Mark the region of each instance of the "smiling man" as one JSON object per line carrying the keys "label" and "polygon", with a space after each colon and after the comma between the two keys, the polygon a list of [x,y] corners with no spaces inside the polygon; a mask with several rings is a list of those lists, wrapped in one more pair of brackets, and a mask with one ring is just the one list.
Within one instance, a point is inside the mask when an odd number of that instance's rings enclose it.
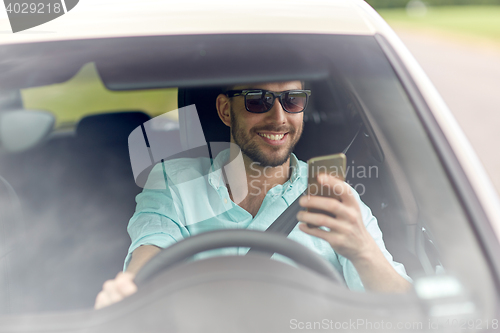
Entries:
{"label": "smiling man", "polygon": [[[190,236],[206,231],[232,228],[264,230],[295,200],[303,193],[307,186],[307,164],[298,160],[292,152],[302,133],[303,127],[303,115],[310,92],[303,89],[301,81],[282,82],[235,86],[217,97],[216,106],[220,120],[231,129],[231,148],[219,153],[212,163],[196,159],[167,161],[158,171],[160,178],[167,176],[170,189],[162,190],[145,189],[137,198],[136,212],[130,221],[128,229],[132,242],[125,264],[125,272],[118,274],[116,278],[105,283],[96,300],[96,308],[100,308],[118,301],[136,291],[133,279],[138,270],[161,249]],[[349,288],[353,290],[368,290],[384,292],[404,292],[410,288],[409,280],[402,265],[393,261],[391,256],[385,248],[379,227],[369,208],[361,201],[358,194],[346,183],[336,178],[325,175],[317,180],[325,187],[335,188],[340,197],[303,196],[300,200],[300,206],[320,210],[325,213],[317,213],[302,211],[297,216],[299,220],[322,228],[310,228],[304,223],[299,224],[288,237],[308,247],[328,260],[344,277]],[[188,175],[208,175],[207,181],[195,191],[185,191],[172,188]],[[225,183],[215,176],[215,171],[224,169],[237,181]],[[223,249],[222,254],[244,254],[243,249]],[[193,212],[208,212],[209,218],[195,219]],[[226,210],[228,214],[209,214],[219,206]],[[230,161],[235,161],[240,153],[242,157],[242,165],[234,166]]]}
{"label": "smiling man", "polygon": [[[235,149],[231,149],[229,160],[234,160],[241,150],[245,167],[246,178],[239,189],[246,189],[245,185],[250,184],[252,189],[242,202],[237,204],[255,217],[269,189],[287,182],[290,178],[290,160],[293,149],[300,138],[303,128],[303,112],[305,108],[309,92],[303,90],[301,81],[290,82],[250,86],[237,86],[218,96],[216,103],[217,110],[220,118],[225,125],[230,127],[232,143],[236,144]],[[265,92],[275,92],[285,92],[279,95]],[[235,194],[231,197],[242,197],[241,193]]]}

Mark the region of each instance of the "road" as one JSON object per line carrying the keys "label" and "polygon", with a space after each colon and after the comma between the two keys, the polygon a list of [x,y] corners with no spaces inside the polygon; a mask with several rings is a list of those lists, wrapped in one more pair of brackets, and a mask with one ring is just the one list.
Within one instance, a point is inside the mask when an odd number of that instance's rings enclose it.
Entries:
{"label": "road", "polygon": [[473,42],[469,40],[462,41],[444,36],[405,30],[395,28],[396,32],[416,58],[438,90],[454,115],[477,153],[499,194],[500,192],[500,70],[500,48]]}

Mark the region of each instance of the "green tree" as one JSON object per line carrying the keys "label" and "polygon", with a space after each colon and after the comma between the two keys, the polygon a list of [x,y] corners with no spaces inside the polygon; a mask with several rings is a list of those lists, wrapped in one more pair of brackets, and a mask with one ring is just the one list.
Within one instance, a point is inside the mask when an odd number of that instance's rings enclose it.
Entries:
{"label": "green tree", "polygon": [[[429,6],[436,6],[459,5],[500,5],[500,0],[423,0],[424,3]],[[405,7],[410,0],[366,0],[369,4],[375,8],[390,8]]]}

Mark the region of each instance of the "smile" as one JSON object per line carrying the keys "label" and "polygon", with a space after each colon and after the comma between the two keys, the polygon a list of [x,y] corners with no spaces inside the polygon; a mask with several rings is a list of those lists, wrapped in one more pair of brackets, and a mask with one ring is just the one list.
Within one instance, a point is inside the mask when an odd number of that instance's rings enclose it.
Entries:
{"label": "smile", "polygon": [[263,137],[274,141],[278,141],[282,139],[286,133],[282,134],[278,134],[274,135],[275,134],[270,134],[258,133],[259,135]]}

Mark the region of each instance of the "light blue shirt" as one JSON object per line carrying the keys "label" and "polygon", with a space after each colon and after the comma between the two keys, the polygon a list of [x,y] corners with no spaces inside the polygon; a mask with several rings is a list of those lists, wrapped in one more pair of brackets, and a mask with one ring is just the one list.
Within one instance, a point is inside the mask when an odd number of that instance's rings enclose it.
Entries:
{"label": "light blue shirt", "polygon": [[[265,230],[281,215],[283,211],[303,193],[307,186],[308,164],[298,160],[293,153],[290,160],[291,176],[283,185],[276,185],[268,191],[258,212],[255,217],[232,201],[227,190],[221,170],[229,158],[229,148],[219,154],[212,164],[209,158],[182,158],[161,163],[155,166],[151,172],[144,190],[136,198],[137,205],[136,211],[130,220],[128,229],[132,242],[125,260],[124,269],[128,266],[133,251],[141,245],[153,245],[165,248],[185,238],[208,231],[224,229],[236,229]],[[347,286],[352,290],[364,291],[364,287],[358,274],[352,263],[344,257],[336,253],[326,241],[309,235],[299,230],[297,225],[287,237],[302,244],[325,258],[344,276]],[[386,250],[378,224],[370,209],[363,203],[355,190],[351,189],[359,204],[365,227],[374,239],[386,258],[401,276],[410,281],[402,264],[393,261],[391,254]],[[249,248],[216,249],[218,255],[246,254]],[[203,253],[201,257],[213,255],[213,253]],[[273,258],[282,259],[283,257],[274,255]]]}

